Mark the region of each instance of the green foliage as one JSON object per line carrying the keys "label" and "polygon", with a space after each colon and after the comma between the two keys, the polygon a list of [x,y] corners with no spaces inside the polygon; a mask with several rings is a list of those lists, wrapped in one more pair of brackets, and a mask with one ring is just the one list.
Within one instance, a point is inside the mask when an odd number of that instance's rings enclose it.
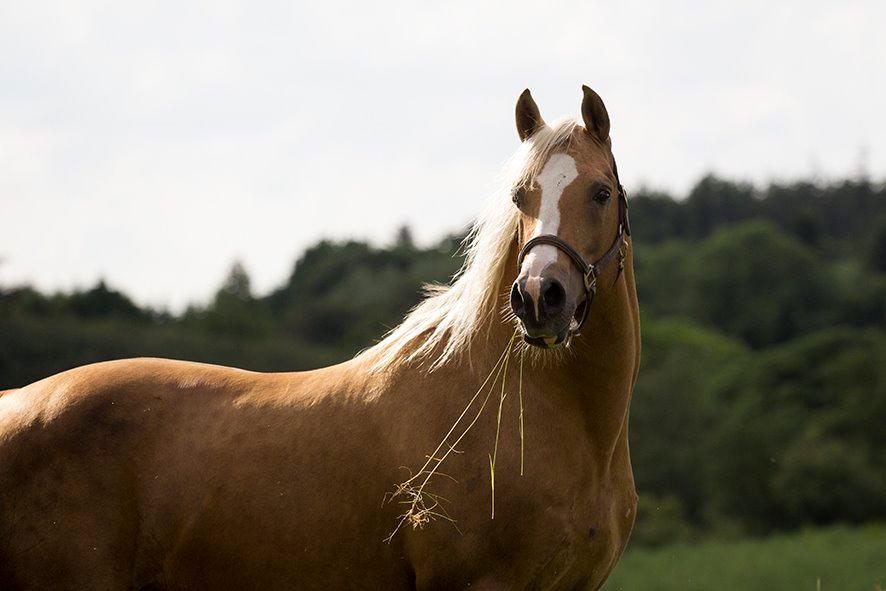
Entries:
{"label": "green foliage", "polygon": [[[706,444],[719,411],[717,389],[730,374],[747,363],[749,352],[742,343],[680,319],[673,318],[664,320],[643,319],[643,351],[640,377],[634,392],[631,417],[631,449],[638,490],[652,494],[656,499],[677,500],[680,504],[679,512],[696,524],[701,524],[701,516],[704,510],[704,470],[709,460],[710,450]],[[641,512],[646,500],[641,497]]]}
{"label": "green foliage", "polygon": [[651,589],[658,591],[708,591],[713,590],[774,591],[815,590],[828,591],[859,590],[876,591],[886,579],[886,562],[883,551],[886,546],[886,526],[878,524],[855,528],[841,526],[758,539],[735,541],[710,541],[698,544],[679,543],[659,548],[630,547],[603,588],[607,591],[629,591]]}
{"label": "green foliage", "polygon": [[[391,249],[374,248],[364,243],[352,242],[341,244],[323,242],[309,249],[297,263],[288,283],[268,297],[268,302],[281,324],[280,328],[287,334],[301,337],[308,341],[337,347],[351,354],[371,344],[398,323],[407,310],[415,304],[422,285],[432,279],[443,280],[454,273],[460,263],[447,248],[414,249],[408,236],[401,231],[398,243]],[[442,246],[451,246],[450,240],[443,240]]]}
{"label": "green foliage", "polygon": [[695,273],[690,306],[701,320],[739,337],[755,347],[784,341],[794,335],[828,324],[831,305],[828,280],[822,265],[810,251],[797,241],[780,233],[773,225],[758,221],[720,230],[694,252]]}
{"label": "green foliage", "polygon": [[218,335],[226,335],[234,337],[270,337],[273,333],[274,321],[267,302],[254,298],[251,291],[251,282],[245,269],[240,262],[235,262],[222,286],[217,292],[211,305],[205,309],[190,307],[182,319],[186,325]]}
{"label": "green foliage", "polygon": [[637,254],[638,281],[641,300],[653,313],[689,317],[741,339],[755,348],[784,341],[794,336],[825,326],[844,314],[839,307],[833,289],[829,264],[819,259],[813,251],[767,222],[751,221],[720,229],[701,243],[668,243]]}
{"label": "green foliage", "polygon": [[149,316],[137,306],[125,295],[117,291],[108,288],[103,279],[93,288],[84,292],[76,292],[67,299],[67,307],[72,314],[83,318],[104,318],[113,317],[134,320],[144,320]]}
{"label": "green foliage", "polygon": [[75,318],[13,318],[0,321],[0,371],[3,387],[24,385],[61,371],[93,362],[130,357],[162,357],[223,364],[263,371],[287,371],[320,367],[340,361],[340,352],[283,338],[244,339],[189,330],[173,325],[151,325],[139,326],[116,320],[84,322]]}
{"label": "green foliage", "polygon": [[7,317],[20,315],[31,316],[51,316],[66,315],[90,320],[113,318],[139,323],[162,317],[151,310],[142,310],[124,294],[108,287],[102,279],[94,287],[86,291],[76,291],[68,295],[59,294],[48,297],[29,287],[4,291],[0,288],[0,320]]}
{"label": "green foliage", "polygon": [[873,229],[866,255],[866,262],[868,267],[875,272],[886,273],[886,216],[881,216]]}
{"label": "green foliage", "polygon": [[721,227],[756,218],[769,219],[784,232],[815,248],[832,250],[840,254],[858,254],[863,252],[877,218],[883,215],[886,204],[886,186],[865,181],[845,181],[831,185],[817,185],[807,182],[788,184],[773,184],[762,190],[757,190],[746,184],[732,182],[709,175],[700,181],[683,202],[675,201],[666,195],[641,190],[630,197],[632,223],[644,231],[638,237],[647,244],[673,240],[700,240]]}
{"label": "green foliage", "polygon": [[722,461],[712,462],[707,480],[708,494],[713,510],[738,517],[753,531],[763,532],[805,524],[886,519],[886,455],[882,444],[886,419],[886,336],[882,331],[839,328],[821,332],[757,355],[757,361],[723,389],[722,407],[729,411],[714,431],[710,455]]}
{"label": "green foliage", "polygon": [[687,198],[686,209],[688,216],[688,229],[691,236],[699,238],[708,236],[715,228],[725,225],[750,219],[756,216],[760,210],[760,203],[755,200],[752,188],[748,185],[732,183],[709,175],[703,178],[692,190]]}
{"label": "green foliage", "polygon": [[706,237],[717,227],[750,219],[763,214],[763,206],[750,185],[734,183],[709,175],[699,181],[684,202],[677,202],[665,194],[642,191],[631,197],[631,216],[634,224],[644,229],[643,240],[652,243],[673,239],[698,239]]}

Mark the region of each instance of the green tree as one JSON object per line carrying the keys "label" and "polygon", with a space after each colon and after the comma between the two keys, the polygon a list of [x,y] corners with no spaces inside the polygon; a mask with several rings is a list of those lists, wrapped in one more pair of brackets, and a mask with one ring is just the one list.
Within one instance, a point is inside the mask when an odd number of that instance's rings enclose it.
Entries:
{"label": "green tree", "polygon": [[721,399],[725,414],[715,430],[706,488],[712,511],[738,518],[754,531],[763,532],[810,523],[824,523],[839,520],[863,521],[886,518],[886,455],[883,451],[882,434],[886,418],[886,335],[881,331],[840,328],[825,330],[758,354],[756,362],[722,390]]}
{"label": "green tree", "polygon": [[886,215],[879,218],[877,223],[873,229],[866,255],[866,262],[868,267],[876,272],[882,273],[886,273]]}
{"label": "green tree", "polygon": [[[643,353],[641,370],[632,400],[631,421],[631,451],[639,490],[653,495],[658,499],[676,499],[667,506],[679,505],[679,512],[697,526],[704,525],[705,488],[704,483],[705,467],[711,460],[710,429],[724,410],[717,397],[718,386],[735,372],[744,368],[750,355],[746,347],[740,342],[682,319],[656,320],[645,318],[643,325]],[[674,520],[675,510],[667,513],[670,520]]]}
{"label": "green tree", "polygon": [[707,175],[691,191],[684,206],[687,210],[688,225],[692,236],[699,238],[707,237],[716,227],[746,220],[758,215],[761,209],[751,186],[746,184],[739,184],[720,179],[712,175]]}
{"label": "green tree", "polygon": [[703,242],[694,244],[672,242],[654,247],[639,247],[636,261],[640,299],[645,309],[658,315],[678,315],[690,318],[743,340],[755,348],[785,341],[795,336],[814,330],[846,316],[846,311],[839,306],[840,301],[827,263],[821,261],[811,249],[780,231],[771,223],[754,220],[719,230]]}
{"label": "green tree", "polygon": [[66,300],[66,309],[75,315],[84,318],[120,317],[132,320],[143,320],[149,317],[149,313],[139,308],[129,297],[118,291],[109,288],[102,278],[92,289],[82,292],[75,292]]}
{"label": "green tree", "polygon": [[728,334],[736,335],[755,347],[784,341],[792,337],[829,324],[833,319],[834,298],[826,271],[813,252],[797,241],[779,232],[775,226],[765,222],[749,222],[716,233],[692,255],[692,281],[688,288],[691,294],[690,315],[719,328]]}
{"label": "green tree", "polygon": [[266,302],[253,298],[251,290],[251,281],[242,263],[237,261],[233,265],[221,288],[217,292],[211,305],[205,310],[190,309],[191,318],[211,332],[241,337],[253,338],[270,335],[274,323]]}

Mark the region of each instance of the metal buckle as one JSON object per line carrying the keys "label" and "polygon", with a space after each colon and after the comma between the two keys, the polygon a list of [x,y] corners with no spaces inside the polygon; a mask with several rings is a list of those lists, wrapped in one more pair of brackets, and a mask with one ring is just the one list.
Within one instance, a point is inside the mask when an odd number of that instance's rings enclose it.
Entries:
{"label": "metal buckle", "polygon": [[596,275],[596,267],[592,264],[587,271],[584,276],[584,282],[585,288],[588,293],[595,293],[596,289],[597,276]]}

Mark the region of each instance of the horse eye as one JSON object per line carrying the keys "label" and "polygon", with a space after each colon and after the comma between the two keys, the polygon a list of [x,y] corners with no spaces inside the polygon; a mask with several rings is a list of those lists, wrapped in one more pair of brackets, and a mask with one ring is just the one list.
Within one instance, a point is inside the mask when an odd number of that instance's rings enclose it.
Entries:
{"label": "horse eye", "polygon": [[594,195],[593,199],[599,203],[604,203],[610,198],[611,194],[610,190],[606,188],[602,188]]}
{"label": "horse eye", "polygon": [[513,190],[512,195],[512,199],[515,204],[519,207],[521,206],[525,196],[525,192],[526,192],[524,187],[518,187]]}

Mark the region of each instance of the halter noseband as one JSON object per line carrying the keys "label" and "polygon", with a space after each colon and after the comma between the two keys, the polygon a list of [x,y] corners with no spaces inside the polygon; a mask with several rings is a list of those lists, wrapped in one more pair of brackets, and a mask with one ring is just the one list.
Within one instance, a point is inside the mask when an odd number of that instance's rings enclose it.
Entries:
{"label": "halter noseband", "polygon": [[534,247],[541,244],[545,244],[553,246],[567,255],[578,268],[583,277],[586,297],[583,310],[577,328],[570,333],[575,336],[579,334],[586,320],[596,292],[596,282],[603,270],[618,256],[618,271],[617,280],[624,268],[624,262],[627,251],[627,237],[631,234],[629,221],[626,191],[618,180],[616,170],[616,180],[618,184],[618,229],[616,237],[610,247],[602,257],[593,263],[588,263],[580,253],[568,243],[556,235],[550,234],[539,235],[526,242],[518,256],[518,272],[527,253]]}

